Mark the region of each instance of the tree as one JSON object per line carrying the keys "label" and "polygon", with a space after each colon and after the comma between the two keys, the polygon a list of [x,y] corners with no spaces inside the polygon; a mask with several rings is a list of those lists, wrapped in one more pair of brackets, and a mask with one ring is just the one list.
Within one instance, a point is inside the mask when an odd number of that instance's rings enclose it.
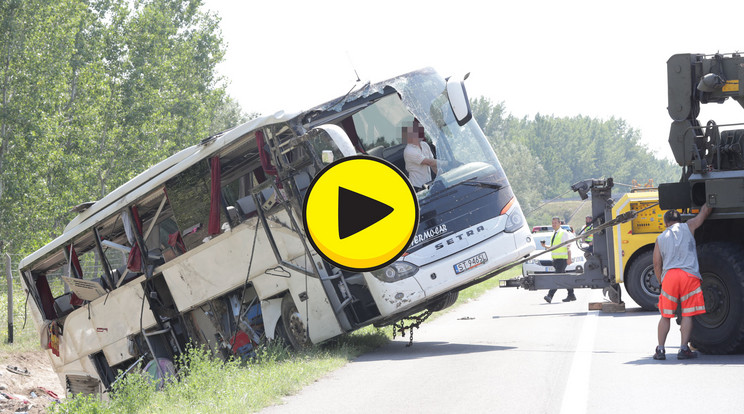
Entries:
{"label": "tree", "polygon": [[259,114],[257,113],[244,114],[241,107],[236,101],[229,97],[226,97],[219,105],[215,107],[209,130],[209,134],[212,135],[229,129],[246,122],[259,116]]}
{"label": "tree", "polygon": [[[613,118],[604,120],[580,116],[560,118],[538,114],[532,119],[525,118],[519,119],[507,114],[504,103],[494,104],[489,98],[479,97],[470,102],[473,114],[494,148],[506,172],[513,190],[520,200],[525,211],[529,212],[547,200],[559,197],[573,198],[571,185],[584,179],[613,177],[617,184],[631,183],[634,179],[644,182],[651,179],[656,183],[676,181],[678,173],[677,168],[669,161],[656,159],[651,151],[642,146],[639,131],[629,127],[622,119]],[[620,191],[627,191],[626,187],[619,187]]]}
{"label": "tree", "polygon": [[223,58],[224,48],[216,16],[201,11],[201,0],[63,0],[55,2],[8,0],[0,3],[0,155],[0,240],[14,240],[13,251],[30,252],[61,233],[63,226],[72,216],[68,209],[79,202],[98,199],[153,164],[209,135],[216,114],[229,100],[222,80],[215,75],[215,66]]}
{"label": "tree", "polygon": [[514,138],[524,128],[524,124],[511,116],[505,116],[505,107],[503,103],[493,104],[489,98],[480,97],[473,100],[471,107],[474,119],[478,122],[495,151],[509,180],[510,184],[524,211],[529,211],[538,205],[543,196],[542,188],[545,182],[545,171],[538,158],[531,153],[529,148]]}

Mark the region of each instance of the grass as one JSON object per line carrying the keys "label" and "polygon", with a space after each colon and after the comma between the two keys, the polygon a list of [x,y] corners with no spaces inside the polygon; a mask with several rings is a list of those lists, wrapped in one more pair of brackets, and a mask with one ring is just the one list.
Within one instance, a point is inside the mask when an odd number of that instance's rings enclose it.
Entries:
{"label": "grass", "polygon": [[[370,326],[315,347],[299,352],[290,352],[276,342],[262,348],[255,359],[247,362],[238,360],[224,361],[213,357],[204,349],[191,349],[183,355],[178,364],[181,368],[177,380],[164,385],[162,390],[156,391],[154,383],[143,375],[128,375],[115,385],[106,402],[92,396],[81,396],[68,399],[53,407],[55,413],[172,413],[255,412],[280,402],[282,397],[294,394],[306,386],[339,368],[360,355],[378,348],[389,342],[390,329],[378,329]],[[498,286],[499,279],[517,276],[520,272],[518,267],[460,292],[458,300],[450,309],[481,296],[485,292]]]}
{"label": "grass", "polygon": [[2,284],[3,288],[0,292],[0,355],[12,352],[17,352],[34,351],[39,349],[38,333],[29,309],[25,309],[26,296],[20,283],[18,280],[14,280],[13,287],[13,343],[8,343],[9,336],[8,317],[8,294],[6,284]]}
{"label": "grass", "polygon": [[205,350],[200,348],[188,350],[177,364],[181,367],[177,380],[167,384],[157,393],[153,381],[141,375],[128,375],[115,385],[107,402],[93,396],[84,396],[68,399],[53,408],[55,413],[176,413],[253,412],[280,402],[283,396],[291,395],[330,372],[341,367],[363,353],[378,348],[389,341],[386,334],[378,329],[367,327],[326,344],[298,352],[290,352],[279,343],[275,342],[262,348],[254,360],[245,362],[238,359],[225,361],[213,357]]}

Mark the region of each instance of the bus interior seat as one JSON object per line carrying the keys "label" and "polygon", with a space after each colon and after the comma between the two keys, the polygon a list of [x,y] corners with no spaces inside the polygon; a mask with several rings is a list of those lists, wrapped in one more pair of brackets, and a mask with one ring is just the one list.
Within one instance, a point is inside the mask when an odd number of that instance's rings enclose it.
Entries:
{"label": "bus interior seat", "polygon": [[125,284],[138,277],[139,273],[132,272],[127,269],[126,264],[116,269],[112,270],[112,277],[115,282],[117,287]]}
{"label": "bus interior seat", "polygon": [[233,206],[227,206],[226,210],[229,216],[229,219],[231,223],[236,223],[240,221],[240,219],[238,209]]}
{"label": "bus interior seat", "polygon": [[395,146],[383,149],[383,158],[394,165],[403,172],[407,171],[405,167],[404,152],[405,146],[408,144],[400,144]]}
{"label": "bus interior seat", "polygon": [[377,146],[367,151],[367,154],[378,158],[383,158],[384,147],[382,146]]}
{"label": "bus interior seat", "polygon": [[[246,218],[249,218],[256,214],[257,207],[256,206],[253,197],[250,194],[236,201]],[[268,187],[260,191],[263,198],[263,200],[267,200],[273,195],[274,191],[273,187]]]}
{"label": "bus interior seat", "polygon": [[152,249],[148,250],[148,261],[150,265],[152,265],[156,266],[156,267],[165,263],[165,259],[164,259],[162,250],[158,248],[154,248],[156,249]]}
{"label": "bus interior seat", "polygon": [[58,317],[61,317],[75,310],[71,303],[71,298],[72,292],[68,292],[54,299],[54,309]]}
{"label": "bus interior seat", "polygon": [[304,197],[308,187],[310,186],[311,180],[310,176],[306,171],[302,171],[294,177],[300,197],[304,199]]}

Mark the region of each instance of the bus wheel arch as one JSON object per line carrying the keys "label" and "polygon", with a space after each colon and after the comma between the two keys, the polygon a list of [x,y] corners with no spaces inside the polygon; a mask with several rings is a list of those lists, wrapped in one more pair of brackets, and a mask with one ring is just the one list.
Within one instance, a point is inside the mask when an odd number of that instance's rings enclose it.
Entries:
{"label": "bus wheel arch", "polygon": [[741,245],[724,242],[712,242],[699,246],[698,256],[699,260],[700,272],[703,277],[701,284],[706,306],[706,313],[693,317],[694,324],[691,337],[691,343],[703,352],[714,354],[725,354],[744,350],[744,319],[741,314],[744,310],[744,257],[742,253],[744,249]]}
{"label": "bus wheel arch", "polygon": [[660,285],[655,275],[653,267],[653,248],[643,250],[632,258],[624,279],[625,288],[630,297],[642,308],[649,311],[657,310],[658,298],[660,291]]}
{"label": "bus wheel arch", "polygon": [[279,296],[279,298],[261,300],[261,308],[264,326],[264,330],[268,339],[271,340],[276,339],[277,326],[281,317],[281,306],[283,298]]}

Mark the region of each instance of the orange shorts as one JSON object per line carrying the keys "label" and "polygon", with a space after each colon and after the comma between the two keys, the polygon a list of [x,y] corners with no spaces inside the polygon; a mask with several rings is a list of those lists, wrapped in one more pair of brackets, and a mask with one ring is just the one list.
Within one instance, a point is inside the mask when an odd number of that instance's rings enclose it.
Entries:
{"label": "orange shorts", "polygon": [[681,303],[682,316],[692,316],[705,313],[704,297],[701,288],[700,280],[695,276],[688,273],[680,269],[669,269],[664,277],[658,305],[662,317],[671,318],[675,316],[675,312],[679,303]]}

